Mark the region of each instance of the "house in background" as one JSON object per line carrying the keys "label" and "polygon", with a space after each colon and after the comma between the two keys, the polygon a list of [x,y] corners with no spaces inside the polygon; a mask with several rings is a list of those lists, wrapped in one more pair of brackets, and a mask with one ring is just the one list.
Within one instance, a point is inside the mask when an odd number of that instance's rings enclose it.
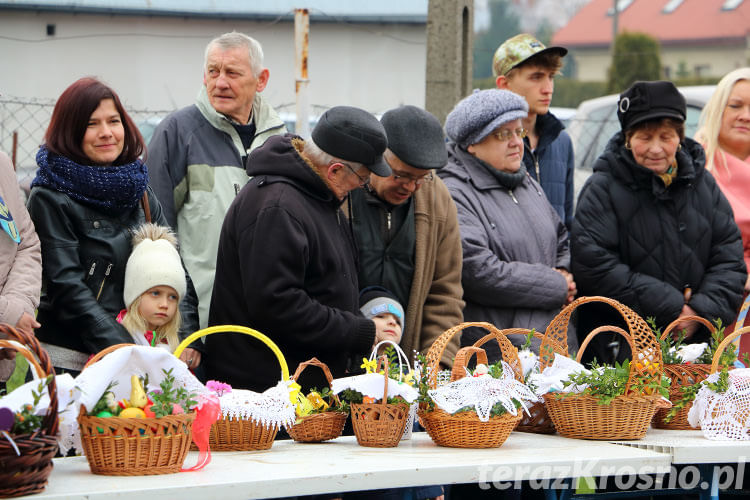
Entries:
{"label": "house in background", "polygon": [[0,74],[0,95],[54,100],[71,83],[81,76],[95,75],[112,85],[129,107],[138,109],[171,110],[193,103],[201,85],[204,47],[211,39],[223,33],[236,30],[257,38],[264,47],[266,65],[270,71],[270,82],[264,94],[275,107],[293,112],[295,100],[293,9],[310,8],[309,55],[309,100],[315,113],[338,104],[358,106],[373,112],[381,112],[400,104],[424,105],[425,89],[427,0],[380,0],[376,2],[355,2],[336,0],[117,0],[0,0],[0,56],[4,69]]}
{"label": "house in background", "polygon": [[[750,64],[750,0],[618,0],[618,32],[639,32],[648,34],[660,41],[663,72],[667,78],[694,77],[720,77],[732,70]],[[613,31],[613,0],[593,0],[580,9],[568,24],[554,34],[551,44],[567,47],[576,62],[577,73],[574,78],[584,81],[605,81],[611,60],[610,48]]]}

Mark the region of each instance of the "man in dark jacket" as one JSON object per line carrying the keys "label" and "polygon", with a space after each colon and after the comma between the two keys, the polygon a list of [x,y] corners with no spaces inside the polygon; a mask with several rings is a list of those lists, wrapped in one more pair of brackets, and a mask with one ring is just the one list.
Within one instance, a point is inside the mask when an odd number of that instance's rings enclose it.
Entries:
{"label": "man in dark jacket", "polygon": [[[381,120],[388,138],[388,147],[384,156],[394,174],[388,177],[372,176],[367,190],[356,190],[351,193],[352,209],[350,214],[359,251],[359,283],[361,288],[379,284],[393,292],[406,311],[403,336],[400,343],[406,353],[416,350],[424,353],[444,331],[464,321],[461,279],[462,258],[461,242],[455,205],[443,181],[433,175],[433,169],[441,169],[448,161],[442,124],[428,112],[414,106],[402,106],[385,112]],[[450,367],[460,344],[456,335],[443,352],[443,362]]]}
{"label": "man in dark jacket", "polygon": [[[370,172],[385,177],[392,173],[382,156],[388,142],[382,126],[371,114],[356,108],[340,106],[326,111],[312,133],[312,140],[305,141],[293,135],[275,136],[249,155],[247,173],[254,178],[243,188],[230,207],[222,227],[217,260],[217,268],[209,316],[209,325],[237,324],[257,329],[278,344],[292,370],[301,362],[316,357],[328,365],[334,377],[344,375],[347,359],[353,355],[368,353],[375,341],[376,323],[359,315],[357,267],[351,228],[339,207],[349,191],[368,182]],[[221,380],[235,387],[263,391],[280,381],[279,366],[272,352],[258,341],[248,336],[236,334],[208,336],[206,368],[208,378]]]}
{"label": "man in dark jacket", "polygon": [[528,116],[523,121],[523,126],[527,133],[524,143],[523,161],[527,171],[541,186],[552,206],[569,230],[573,217],[574,189],[574,160],[572,143],[562,124],[549,110],[554,89],[554,78],[562,66],[562,59],[567,53],[567,49],[560,47],[546,47],[530,34],[521,34],[505,41],[496,51],[493,60],[493,70],[497,88],[510,90],[525,98],[529,106]]}

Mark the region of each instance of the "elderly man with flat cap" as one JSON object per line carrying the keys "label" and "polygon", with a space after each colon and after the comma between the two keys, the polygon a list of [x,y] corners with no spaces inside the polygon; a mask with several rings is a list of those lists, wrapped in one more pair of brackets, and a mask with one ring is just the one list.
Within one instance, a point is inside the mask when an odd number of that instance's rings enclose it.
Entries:
{"label": "elderly man with flat cap", "polygon": [[[428,112],[414,106],[402,106],[384,113],[381,120],[388,137],[388,148],[383,156],[391,167],[392,175],[384,177],[372,176],[366,189],[353,191],[351,195],[351,217],[358,246],[360,266],[359,275],[360,288],[379,284],[393,292],[401,304],[406,305],[404,330],[401,345],[407,354],[416,349],[424,353],[442,332],[462,321],[462,254],[456,207],[444,183],[433,174],[433,170],[442,168],[448,160],[442,126],[436,118]],[[460,343],[457,335],[444,352],[443,363],[450,366]]]}
{"label": "elderly man with flat cap", "polygon": [[[222,227],[218,250],[217,267],[209,315],[209,325],[233,324],[251,327],[267,335],[279,346],[292,370],[301,362],[316,357],[328,365],[334,377],[343,376],[349,357],[369,353],[376,336],[376,323],[360,315],[358,305],[358,284],[355,245],[350,226],[340,208],[349,191],[369,183],[370,175],[389,176],[392,171],[382,157],[387,142],[385,130],[374,116],[358,108],[339,106],[324,112],[309,141],[290,134],[272,137],[249,155],[247,173],[253,178],[238,194],[228,211]],[[206,370],[208,378],[224,381],[235,387],[261,391],[277,384],[280,374],[278,362],[268,348],[254,338],[239,333],[207,336]]]}

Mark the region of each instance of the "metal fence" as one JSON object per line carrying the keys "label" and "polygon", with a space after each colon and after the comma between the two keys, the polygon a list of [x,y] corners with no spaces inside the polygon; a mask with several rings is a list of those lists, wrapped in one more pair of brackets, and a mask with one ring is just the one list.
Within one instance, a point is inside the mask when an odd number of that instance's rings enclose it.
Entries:
{"label": "metal fence", "polygon": [[[20,186],[27,190],[35,175],[36,167],[35,157],[47,128],[55,103],[54,99],[19,98],[10,96],[0,96],[0,149],[8,154],[14,161]],[[125,108],[144,135],[148,139],[159,120],[171,112],[170,110],[144,110]]]}

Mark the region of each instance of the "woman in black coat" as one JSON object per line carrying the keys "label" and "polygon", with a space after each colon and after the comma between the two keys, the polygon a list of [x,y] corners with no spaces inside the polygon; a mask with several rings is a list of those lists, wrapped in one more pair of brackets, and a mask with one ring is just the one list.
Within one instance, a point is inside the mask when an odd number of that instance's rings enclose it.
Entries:
{"label": "woman in black coat", "polygon": [[[54,366],[76,372],[89,356],[113,344],[132,343],[132,337],[116,320],[116,316],[125,306],[123,296],[125,266],[131,251],[132,231],[145,222],[147,206],[154,223],[167,226],[159,202],[148,187],[147,168],[139,158],[144,149],[143,139],[113,90],[96,79],[83,77],[67,88],[57,101],[42,145],[36,157],[39,168],[32,184],[28,208],[41,242],[43,291],[37,317],[41,326],[35,335],[46,344]],[[194,289],[188,277],[188,291],[181,304],[182,325],[181,338],[198,328],[197,301]],[[188,348],[181,358],[186,360],[201,357],[197,351]]]}
{"label": "woman in black coat", "polygon": [[[705,156],[700,144],[684,137],[685,100],[671,82],[637,82],[620,96],[618,114],[622,130],[610,139],[605,151],[594,165],[594,171],[581,192],[571,233],[572,271],[576,278],[580,295],[603,295],[623,303],[645,318],[653,317],[660,329],[681,316],[696,315],[712,320],[720,318],[725,325],[731,323],[740,304],[746,275],[741,238],[728,203],[710,174],[704,170]],[[624,322],[610,306],[585,304],[578,311],[578,333],[580,341],[595,327],[608,324],[622,326]],[[585,360],[613,361],[613,335],[598,335],[587,352]],[[684,329],[691,342],[701,342],[709,334],[694,322],[683,322],[678,330]],[[624,346],[617,357],[623,359],[631,355]]]}

